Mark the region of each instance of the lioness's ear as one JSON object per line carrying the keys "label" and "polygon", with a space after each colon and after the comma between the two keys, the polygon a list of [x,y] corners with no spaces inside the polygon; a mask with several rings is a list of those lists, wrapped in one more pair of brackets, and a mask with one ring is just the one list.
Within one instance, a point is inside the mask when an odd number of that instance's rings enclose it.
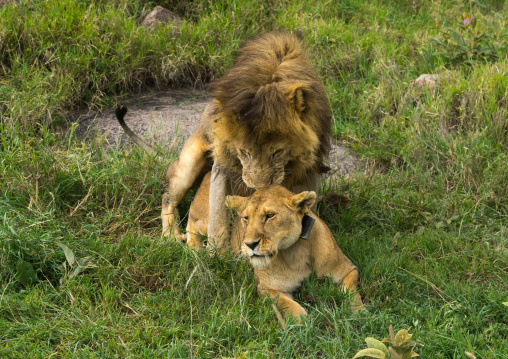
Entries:
{"label": "lioness's ear", "polygon": [[226,205],[230,207],[232,209],[236,211],[237,211],[243,207],[246,203],[248,199],[249,198],[238,196],[226,196]]}
{"label": "lioness's ear", "polygon": [[305,93],[306,89],[304,84],[294,84],[287,87],[285,91],[286,98],[293,104],[297,112],[302,113],[305,109]]}
{"label": "lioness's ear", "polygon": [[305,191],[291,197],[291,202],[293,206],[299,209],[303,213],[307,213],[315,202],[316,198],[316,193],[312,191]]}

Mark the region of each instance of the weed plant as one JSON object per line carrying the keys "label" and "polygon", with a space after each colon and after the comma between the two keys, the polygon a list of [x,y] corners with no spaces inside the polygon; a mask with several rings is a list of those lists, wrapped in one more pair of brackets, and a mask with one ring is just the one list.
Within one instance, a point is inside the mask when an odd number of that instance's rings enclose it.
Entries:
{"label": "weed plant", "polygon": [[[496,57],[463,65],[436,54],[433,39],[442,35],[433,22],[461,23],[461,14],[475,14],[478,28],[502,42],[508,10],[504,1],[311,1],[132,1],[18,1],[17,5],[0,7],[0,358],[65,356],[70,358],[139,357],[350,358],[365,347],[365,337],[386,338],[389,324],[398,329],[411,329],[423,346],[413,348],[423,358],[464,358],[467,352],[479,358],[508,358],[508,306],[508,215],[508,64],[506,47],[496,46]],[[249,264],[233,255],[211,256],[160,237],[160,202],[165,168],[175,159],[170,155],[159,161],[136,149],[114,148],[108,151],[101,136],[88,143],[76,137],[72,121],[79,107],[107,108],[120,96],[150,87],[200,85],[225,72],[240,42],[258,33],[275,29],[299,30],[307,42],[314,64],[325,83],[332,106],[335,138],[357,151],[370,171],[322,185],[323,192],[338,192],[350,199],[349,206],[321,212],[344,252],[359,267],[366,312],[355,315],[348,310],[347,297],[326,280],[310,277],[296,295],[310,314],[301,326],[290,322],[287,330],[281,329],[268,300],[258,299]],[[159,3],[181,14],[186,21],[178,31],[167,25],[149,33],[140,26],[140,18]],[[438,87],[420,89],[411,84],[422,73],[439,75]],[[73,275],[77,262],[70,261],[65,247],[85,266]],[[163,154],[173,139],[169,139],[158,148]]]}
{"label": "weed plant", "polygon": [[[464,65],[473,66],[480,62],[494,62],[498,60],[498,53],[504,51],[508,46],[508,33],[506,29],[506,21],[502,25],[493,26],[490,24],[486,24],[483,30],[477,29],[478,20],[475,16],[468,14],[462,14],[462,22],[458,27],[458,31],[450,27],[442,29],[442,35],[443,39],[435,38],[432,41],[436,48],[442,50],[435,53],[433,55],[442,56],[448,65]],[[501,16],[493,19],[494,21],[503,22]],[[437,21],[435,26],[442,27]]]}

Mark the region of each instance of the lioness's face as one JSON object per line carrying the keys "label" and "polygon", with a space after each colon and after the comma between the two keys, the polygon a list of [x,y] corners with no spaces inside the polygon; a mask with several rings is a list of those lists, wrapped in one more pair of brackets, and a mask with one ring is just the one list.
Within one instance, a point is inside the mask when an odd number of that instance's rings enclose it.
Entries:
{"label": "lioness's face", "polygon": [[285,168],[291,157],[291,150],[289,146],[283,142],[276,142],[253,146],[244,146],[237,148],[237,155],[242,165],[242,179],[248,187],[258,189],[274,184],[281,184],[285,176]]}
{"label": "lioness's face", "polygon": [[265,267],[276,257],[279,251],[291,247],[299,238],[302,231],[302,218],[310,209],[316,198],[316,194],[312,192],[303,192],[296,195],[279,185],[273,185],[255,192],[251,197],[247,198],[236,196],[229,196],[228,200],[232,208],[237,209],[244,232],[241,249],[243,255],[249,258],[253,267]]}

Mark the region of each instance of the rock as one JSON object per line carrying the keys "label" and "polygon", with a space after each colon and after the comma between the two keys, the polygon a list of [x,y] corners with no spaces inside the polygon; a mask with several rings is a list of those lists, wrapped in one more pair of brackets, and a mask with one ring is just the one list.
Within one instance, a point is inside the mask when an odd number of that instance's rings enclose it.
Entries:
{"label": "rock", "polygon": [[146,15],[142,23],[142,24],[148,31],[158,26],[162,26],[169,23],[171,28],[175,28],[176,29],[180,27],[183,22],[183,18],[177,14],[174,13],[160,6],[156,6],[153,11]]}
{"label": "rock", "polygon": [[345,146],[338,141],[332,139],[329,157],[325,161],[325,165],[330,166],[330,171],[323,176],[324,178],[329,177],[343,177],[345,178],[356,172],[365,171],[365,165],[361,162],[357,153],[353,150]]}
{"label": "rock", "polygon": [[430,95],[431,97],[435,96],[441,84],[441,76],[434,74],[421,74],[417,79],[410,83],[410,87],[403,100],[410,102],[413,107],[420,106],[424,101],[426,94]]}
{"label": "rock", "polygon": [[439,75],[424,74],[420,76],[410,84],[413,84],[411,85],[421,90],[426,88],[432,91],[436,90],[437,88],[440,84],[441,80]]}

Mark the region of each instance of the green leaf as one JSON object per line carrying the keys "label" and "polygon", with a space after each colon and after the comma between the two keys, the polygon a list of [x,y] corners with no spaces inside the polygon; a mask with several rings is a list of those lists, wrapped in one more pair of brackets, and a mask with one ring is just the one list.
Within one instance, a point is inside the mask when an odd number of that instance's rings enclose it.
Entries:
{"label": "green leaf", "polygon": [[451,217],[446,220],[447,223],[449,224],[454,221],[460,218],[460,214],[456,213],[453,213]]}
{"label": "green leaf", "polygon": [[[411,351],[417,344],[416,342],[410,339],[406,338],[403,342],[399,344],[399,348],[400,348],[403,350],[407,350]],[[411,334],[408,335],[412,336]]]}
{"label": "green leaf", "polygon": [[465,45],[464,39],[463,39],[462,35],[461,35],[456,31],[450,28],[449,31],[449,32],[454,40],[458,42],[457,43],[461,45]]}
{"label": "green leaf", "polygon": [[496,50],[492,47],[487,47],[479,49],[477,53],[480,54],[488,52],[495,52]]}
{"label": "green leaf", "polygon": [[353,359],[366,356],[374,358],[378,358],[383,359],[387,358],[384,352],[378,349],[372,348],[367,348],[369,349],[364,349],[358,352],[353,358]]}
{"label": "green leaf", "polygon": [[440,222],[435,223],[435,228],[437,229],[441,228],[445,226],[445,223],[442,221],[438,221]]}
{"label": "green leaf", "polygon": [[412,336],[413,335],[408,333],[408,330],[404,329],[400,329],[395,336],[395,346],[399,346],[400,345],[405,341],[411,339]]}
{"label": "green leaf", "polygon": [[475,41],[475,42],[479,42],[483,40],[488,39],[491,37],[489,36],[488,35],[484,33],[481,33],[473,37]]}
{"label": "green leaf", "polygon": [[65,245],[61,243],[57,242],[57,245],[63,250],[68,263],[69,263],[70,266],[73,266],[76,262],[76,260],[73,251]]}
{"label": "green leaf", "polygon": [[389,357],[389,352],[386,346],[380,341],[376,339],[371,337],[367,337],[365,340],[368,348],[372,348],[380,350],[387,356]]}
{"label": "green leaf", "polygon": [[413,352],[411,351],[401,351],[403,352],[399,352],[399,356],[400,355],[402,359],[410,359],[412,356]]}
{"label": "green leaf", "polygon": [[18,279],[24,286],[28,286],[34,283],[37,279],[35,271],[32,266],[31,263],[18,259],[17,263],[16,264],[16,270],[18,278]]}
{"label": "green leaf", "polygon": [[[71,279],[83,272],[87,269],[93,267],[94,267],[92,263],[89,262],[94,258],[90,256],[86,257],[75,260],[75,264],[78,264],[74,268],[70,273],[67,273],[66,263],[64,260],[63,265],[63,266],[65,273],[61,279],[60,280],[60,284],[64,284],[67,280]],[[73,268],[69,268],[69,270],[71,269]],[[71,253],[73,256],[72,252]]]}
{"label": "green leaf", "polygon": [[87,269],[87,267],[78,265],[68,276],[68,279],[71,279],[81,273]]}
{"label": "green leaf", "polygon": [[91,256],[86,256],[88,257],[81,258],[77,260],[78,265],[81,266],[87,266],[89,262],[92,258]]}

